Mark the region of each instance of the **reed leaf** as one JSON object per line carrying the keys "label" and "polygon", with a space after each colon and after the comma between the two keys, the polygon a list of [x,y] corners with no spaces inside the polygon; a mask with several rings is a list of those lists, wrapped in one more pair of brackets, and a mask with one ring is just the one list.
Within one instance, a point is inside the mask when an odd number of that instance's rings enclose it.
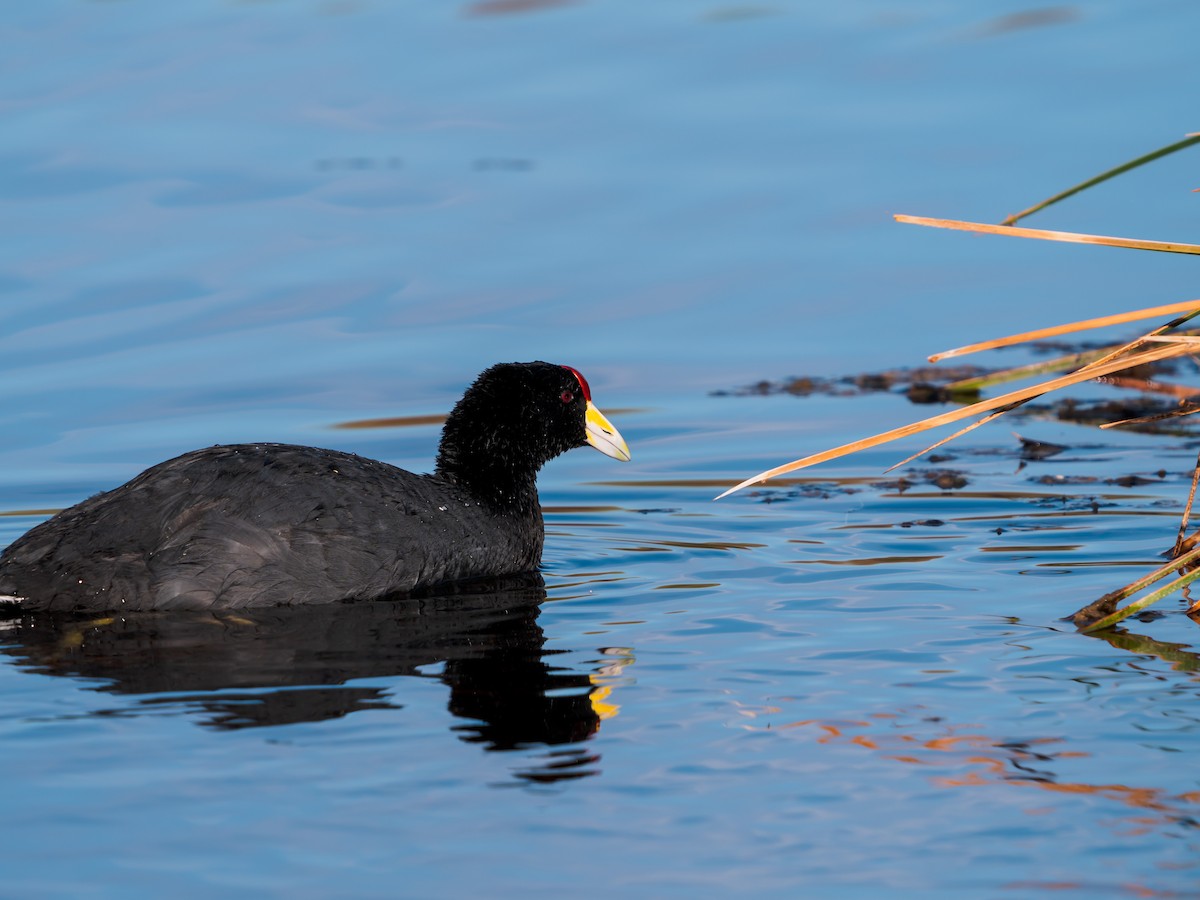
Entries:
{"label": "reed leaf", "polygon": [[1176,570],[1200,563],[1200,546],[1179,556],[1122,588],[1114,591],[1078,610],[1071,617],[1081,631],[1088,632],[1108,627],[1149,606],[1190,582],[1178,583],[1178,579],[1138,601],[1118,609],[1117,604],[1156,583]]}
{"label": "reed leaf", "polygon": [[1121,608],[1092,624],[1080,629],[1084,634],[1104,629],[1114,625],[1190,584],[1200,577],[1200,567],[1175,579],[1148,595]]}
{"label": "reed leaf", "polygon": [[1190,146],[1200,141],[1200,134],[1189,134],[1183,139],[1139,157],[1107,171],[1065,190],[1018,213],[1006,217],[1001,224],[1005,226],[1014,225],[1017,221],[1084,190],[1138,167]]}
{"label": "reed leaf", "polygon": [[988,387],[1074,368],[1101,358],[1120,344],[1109,347],[1058,357],[1052,359],[996,371],[950,382],[944,385],[944,389],[950,396],[979,391]]}
{"label": "reed leaf", "polygon": [[[1196,547],[1187,553],[1173,558],[1168,562],[1139,578],[1122,588],[1108,594],[1076,613],[1077,616],[1085,611],[1107,606],[1110,611],[1119,603],[1153,584],[1180,567],[1189,565],[1193,562],[1200,562],[1200,547]],[[1097,617],[1092,616],[1092,622]]]}

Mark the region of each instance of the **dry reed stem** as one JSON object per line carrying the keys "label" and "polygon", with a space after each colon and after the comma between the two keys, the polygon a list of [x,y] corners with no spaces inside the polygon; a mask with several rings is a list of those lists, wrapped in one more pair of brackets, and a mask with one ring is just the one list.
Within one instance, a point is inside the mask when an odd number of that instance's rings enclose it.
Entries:
{"label": "dry reed stem", "polygon": [[[1184,139],[1109,170],[1004,219],[1000,226],[961,221],[897,215],[897,221],[928,226],[1029,238],[1101,245],[1164,252],[1199,254],[1200,248],[1196,245],[1011,227],[1019,220],[1070,196],[1132,169],[1199,142],[1200,133],[1189,133]],[[1077,611],[1073,618],[1082,631],[1089,632],[1110,627],[1200,577],[1199,567],[1121,609],[1115,609],[1117,603],[1173,571],[1200,560],[1200,547],[1183,553],[1184,535],[1200,478],[1200,460],[1198,456],[1187,503],[1173,552],[1178,558],[1145,577]],[[1130,321],[1182,308],[1192,310],[1189,315],[1167,324],[1064,379],[1056,379],[1060,386],[1082,374],[1102,375],[1101,369],[1108,369],[1114,357],[1149,344],[1185,347],[1198,341],[1190,341],[1177,335],[1163,340],[1162,333],[1195,316],[1200,310],[1186,303],[1078,323],[1056,329],[1046,329],[957,349],[929,357],[931,362],[984,349],[990,349],[1084,329]],[[767,478],[776,472],[789,471],[820,460],[821,453],[746,481],[726,493]],[[1025,402],[1029,397],[1014,402],[959,432],[955,437]],[[1187,403],[1185,408],[1165,415],[1125,421],[1129,422],[1191,414],[1200,408]],[[1200,599],[1187,610],[1188,615],[1200,616]],[[1053,381],[1034,387],[1044,393],[1052,389]],[[967,381],[977,387],[995,380],[973,379]],[[880,435],[877,444],[893,438]],[[842,454],[834,450],[827,458]],[[965,408],[968,413],[979,406]],[[1004,378],[1004,372],[993,379]],[[1124,423],[1109,423],[1106,427]]]}
{"label": "dry reed stem", "polygon": [[[1178,345],[1168,344],[1158,348],[1114,359],[1115,353],[1074,373],[973,404],[808,456],[763,472],[743,481],[719,495],[716,499],[720,499],[746,487],[763,482],[780,475],[876,446],[976,415],[1029,400],[1054,390],[1093,379],[1098,376],[1185,354],[1186,350]],[[1134,342],[1130,347],[1137,346],[1139,342]]]}
{"label": "dry reed stem", "polygon": [[927,361],[934,363],[950,358],[981,351],[1000,348],[1075,332],[1131,322],[1168,314],[1200,310],[1200,300],[1190,300],[1054,326],[976,343],[930,355]]}
{"label": "dry reed stem", "polygon": [[[1105,347],[1053,358],[1042,362],[1027,364],[950,382],[944,385],[944,389],[951,394],[979,390],[999,384],[1072,368],[1103,357],[1129,344],[1114,344]],[[1200,334],[1196,329],[1180,332],[1180,334]],[[1173,323],[1169,323],[1156,331],[1172,327]],[[1192,393],[1200,393],[1199,389]]]}
{"label": "dry reed stem", "polygon": [[[1145,335],[1125,344],[1117,346],[1106,354],[1082,367],[1076,374],[1080,374],[1102,365],[1140,347],[1153,339],[1163,331],[1175,327],[1200,313],[1200,309],[1189,308],[1188,314],[1174,319]],[[889,472],[974,429],[1028,402],[1031,397],[1016,401],[991,413],[978,421],[908,457],[900,463],[888,468]],[[1186,415],[1191,413],[1177,412],[1173,415]],[[1104,377],[1097,375],[1097,380],[1104,381]],[[1125,420],[1127,424],[1134,420]]]}
{"label": "dry reed stem", "polygon": [[[1056,389],[1149,362],[1187,354],[1186,349],[1150,360],[1124,355],[1155,339],[1163,331],[1175,327],[1200,313],[1190,302],[1183,307],[1187,313],[1128,343],[1118,346],[1097,360],[1089,363],[1071,375],[1049,381],[987,401],[981,401],[956,411],[927,419],[889,432],[813,455],[773,469],[745,481],[721,494],[716,499],[720,499],[745,487],[797,469],[849,454],[967,417],[977,411],[995,410],[991,414],[947,437],[942,439],[888,468],[889,472],[1037,397]],[[1122,363],[1114,368],[1112,362],[1119,359]]]}
{"label": "dry reed stem", "polygon": [[1200,335],[1148,335],[1142,339],[1147,342],[1183,344],[1200,345]]}
{"label": "dry reed stem", "polygon": [[1181,520],[1180,526],[1175,544],[1172,550],[1172,557],[1177,557],[1181,554],[1184,545],[1186,529],[1190,516],[1197,489],[1198,482],[1200,482],[1200,452],[1198,452],[1196,465],[1193,472],[1188,499]]}
{"label": "dry reed stem", "polygon": [[998,225],[958,220],[943,219],[896,214],[893,219],[902,223],[949,229],[1043,240],[1099,245],[1122,248],[1196,255],[1200,255],[1200,245],[1098,235],[1082,233],[1057,231]]}
{"label": "dry reed stem", "polygon": [[948,436],[898,462],[884,470],[884,474],[889,473],[969,432],[995,419],[1021,405],[1022,401],[994,411]]}
{"label": "dry reed stem", "polygon": [[1145,424],[1193,415],[1200,411],[1200,405],[1188,404],[1177,409],[1145,416],[1136,417],[1100,424],[1098,428],[1105,430],[1120,426]]}

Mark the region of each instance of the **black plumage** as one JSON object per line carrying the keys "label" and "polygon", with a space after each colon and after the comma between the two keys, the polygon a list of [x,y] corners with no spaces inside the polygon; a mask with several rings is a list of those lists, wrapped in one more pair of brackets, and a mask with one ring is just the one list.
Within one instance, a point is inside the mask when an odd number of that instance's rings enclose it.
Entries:
{"label": "black plumage", "polygon": [[445,583],[536,570],[542,557],[543,525],[535,478],[543,464],[569,449],[589,443],[616,459],[630,458],[624,440],[592,404],[586,379],[570,367],[537,362],[495,365],[479,375],[445,422],[433,473],[420,475],[350,453],[281,444],[229,445],[198,450],[154,466],[118,488],[92,497],[35,527],[0,554],[0,594],[23,610],[205,609],[327,603],[408,593]]}

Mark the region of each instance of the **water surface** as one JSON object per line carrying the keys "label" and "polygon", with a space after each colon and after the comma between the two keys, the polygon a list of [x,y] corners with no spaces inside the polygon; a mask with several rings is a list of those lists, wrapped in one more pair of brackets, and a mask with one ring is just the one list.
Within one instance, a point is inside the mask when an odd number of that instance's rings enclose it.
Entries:
{"label": "water surface", "polygon": [[[728,896],[1190,896],[1195,892],[1198,780],[1184,761],[1198,749],[1196,628],[1170,599],[1158,615],[1103,637],[1082,637],[1060,617],[1153,566],[1171,541],[1197,450],[1188,439],[1116,434],[1033,420],[1012,427],[1070,451],[1028,463],[1004,423],[972,433],[939,465],[916,464],[903,485],[882,471],[916,446],[872,452],[713,504],[721,489],[765,467],[927,414],[889,393],[858,398],[716,396],[762,378],[853,373],[919,362],[924,354],[990,336],[1193,295],[1186,259],[936,233],[892,224],[894,211],[991,220],[1189,131],[1198,10],[1180,1],[1017,7],[1007,3],[662,3],[619,9],[596,3],[175,2],[54,0],[4,12],[0,144],[0,429],[0,546],[47,515],[176,453],[220,441],[277,440],[332,446],[427,470],[442,415],[477,371],[497,360],[543,358],[579,366],[635,452],[626,466],[582,450],[551,463],[541,479],[548,529],[543,579],[471,594],[312,612],[16,620],[0,636],[5,890],[21,896],[455,896],[482,889],[500,896]],[[1177,157],[1055,208],[1031,224],[1186,241],[1195,215],[1194,158]],[[406,427],[337,428],[350,420],[420,416]]]}

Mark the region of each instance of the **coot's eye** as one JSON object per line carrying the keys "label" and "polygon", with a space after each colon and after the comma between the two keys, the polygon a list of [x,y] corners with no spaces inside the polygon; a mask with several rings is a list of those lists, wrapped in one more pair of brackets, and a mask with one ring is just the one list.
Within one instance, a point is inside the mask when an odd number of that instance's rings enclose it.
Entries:
{"label": "coot's eye", "polygon": [[568,390],[564,390],[561,394],[561,399],[564,404],[568,404],[574,401],[574,395]]}

